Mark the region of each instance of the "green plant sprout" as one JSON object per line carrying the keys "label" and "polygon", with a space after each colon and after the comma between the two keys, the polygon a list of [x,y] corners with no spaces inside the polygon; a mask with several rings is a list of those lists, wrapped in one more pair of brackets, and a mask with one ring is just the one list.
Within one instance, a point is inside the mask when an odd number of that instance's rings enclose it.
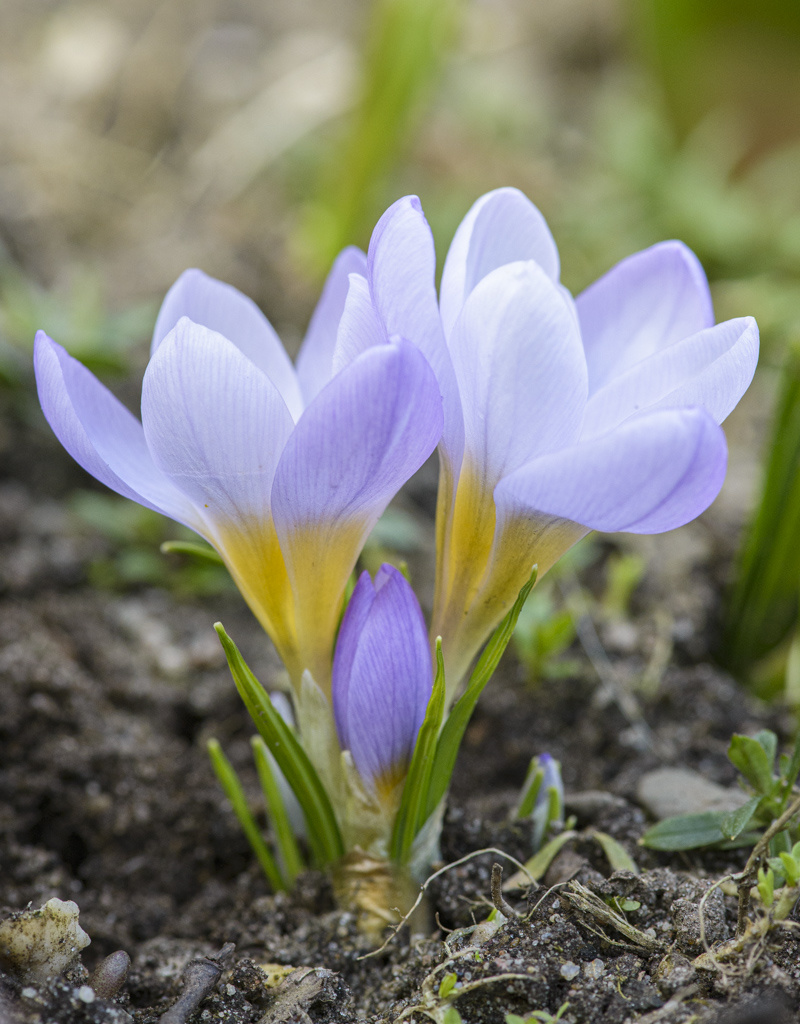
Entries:
{"label": "green plant sprout", "polygon": [[[735,811],[709,811],[667,818],[648,828],[639,842],[648,848],[666,851],[686,850],[704,847],[732,848],[753,845],[772,824],[786,814],[791,798],[798,795],[795,786],[800,768],[800,734],[796,740],[791,756],[783,754],[776,760],[778,737],[771,730],[762,730],[752,737],[736,734],[732,737],[728,750],[728,757],[740,773],[742,787],[749,798]],[[776,859],[782,852],[790,853],[799,836],[800,821],[796,815],[770,840],[770,851]]]}
{"label": "green plant sprout", "polygon": [[505,1015],[505,1024],[555,1024],[562,1019],[570,1005],[568,1001],[565,1001],[554,1015],[545,1010],[535,1010],[525,1017],[510,1013]]}

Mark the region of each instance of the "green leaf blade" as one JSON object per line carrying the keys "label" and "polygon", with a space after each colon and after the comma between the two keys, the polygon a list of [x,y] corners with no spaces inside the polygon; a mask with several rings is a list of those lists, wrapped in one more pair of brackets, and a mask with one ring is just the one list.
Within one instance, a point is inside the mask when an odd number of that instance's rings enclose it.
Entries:
{"label": "green leaf blade", "polygon": [[216,623],[215,628],[219,636],[236,686],[254,723],[276,760],[300,804],[308,823],[308,839],[316,861],[321,866],[337,861],[344,855],[344,848],[338,824],[326,791],[317,773],[293,731],[274,707],[268,695],[247,665],[237,648],[220,623]]}
{"label": "green leaf blade", "polygon": [[644,833],[639,842],[648,848],[667,852],[694,849],[719,843],[725,839],[721,826],[728,812],[702,812],[694,814],[666,818],[652,826]]}
{"label": "green leaf blade", "polygon": [[224,754],[218,740],[211,738],[206,745],[216,775],[256,856],[273,891],[286,891],[288,886],[250,811],[242,785],[232,765]]}
{"label": "green leaf blade", "polygon": [[437,743],[431,774],[431,782],[428,794],[428,801],[424,818],[430,815],[447,792],[454,768],[461,741],[478,699],[495,670],[510,640],[525,601],[536,582],[539,566],[534,566],[528,580],[522,587],[514,604],[495,631],[481,655],[464,692],[454,706],[444,724]]}

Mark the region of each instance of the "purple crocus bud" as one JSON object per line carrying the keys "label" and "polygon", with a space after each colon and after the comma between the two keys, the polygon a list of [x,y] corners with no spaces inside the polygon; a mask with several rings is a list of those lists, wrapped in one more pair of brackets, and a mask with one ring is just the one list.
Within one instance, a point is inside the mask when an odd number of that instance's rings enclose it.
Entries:
{"label": "purple crocus bud", "polygon": [[438,563],[431,635],[442,635],[449,689],[456,687],[478,649],[512,604],[535,563],[541,577],[568,548],[590,530],[658,533],[683,525],[701,513],[716,497],[725,476],[727,448],[720,424],[737,403],[752,379],[758,355],[758,329],[752,317],[715,324],[708,284],[696,257],[680,242],[664,242],[624,260],[574,300],[560,283],[557,247],[539,210],[517,189],[502,188],[479,198],[458,228],[445,262],[437,305],[433,239],[416,197],[405,197],[386,211],[372,236],[363,283],[348,293],[341,325],[351,352],[388,336],[399,335],[417,344],[436,374],[443,396],[444,426],[439,448],[441,472],[437,511]]}
{"label": "purple crocus bud", "polygon": [[369,789],[388,799],[405,775],[432,690],[432,668],[425,624],[417,599],[402,573],[385,563],[377,573],[373,584],[368,572],[363,572],[354,590],[342,622],[334,656],[332,694],[334,717],[341,747],[350,751],[357,770]]}
{"label": "purple crocus bud", "polygon": [[274,642],[296,687],[307,668],[324,691],[329,691],[332,649],[346,585],[366,537],[394,494],[431,454],[442,431],[442,405],[439,387],[427,360],[411,342],[384,337],[367,350],[333,360],[351,277],[366,271],[366,256],[350,248],[337,259],[312,320],[295,371],[270,323],[248,297],[195,269],[185,272],[170,290],[159,312],[143,386],[141,423],[85,368],[42,332],[37,335],[34,359],[39,395],[44,414],[62,444],[85,469],[113,490],[194,529],[218,550],[249,605]]}

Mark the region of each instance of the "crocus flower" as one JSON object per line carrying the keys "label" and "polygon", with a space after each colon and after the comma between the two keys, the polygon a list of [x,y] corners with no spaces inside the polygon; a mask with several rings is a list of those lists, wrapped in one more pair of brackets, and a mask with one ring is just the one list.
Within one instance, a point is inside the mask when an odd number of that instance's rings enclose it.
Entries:
{"label": "crocus flower", "polygon": [[383,564],[373,582],[366,570],[359,578],[342,621],[333,663],[332,701],[337,732],[342,749],[350,751],[356,768],[367,789],[386,802],[397,796],[398,784],[404,779],[432,689],[432,669],[425,623],[416,597],[403,575],[390,565]]}
{"label": "crocus flower", "polygon": [[333,369],[337,329],[351,272],[366,269],[363,253],[347,249],[335,264],[311,322],[295,371],[271,325],[255,305],[238,291],[195,270],[185,272],[168,293],[158,317],[143,386],[141,423],[87,370],[41,331],[36,338],[35,365],[39,395],[46,418],[65,448],[91,474],[117,492],[193,528],[217,549],[256,616],[271,636],[296,685],[306,668],[323,688],[329,687],[333,641],[346,583],[366,537],[395,492],[435,449],[443,422],[438,384],[425,359],[411,343],[395,338],[364,353],[337,358],[337,373]]}
{"label": "crocus flower", "polygon": [[339,334],[343,351],[360,351],[397,333],[417,344],[435,371],[443,393],[444,429],[440,445],[441,472],[437,518],[437,576],[432,635],[442,634],[449,688],[457,684],[477,650],[513,602],[535,563],[541,577],[565,550],[590,530],[656,533],[676,528],[699,515],[719,492],[726,470],[726,442],[719,425],[739,400],[752,378],[758,354],[758,330],[751,317],[715,325],[707,281],[695,256],[680,242],[665,242],[625,259],[574,300],[559,282],[559,254],[542,215],[519,191],[506,187],[478,199],[456,232],[443,271],[439,304],[435,293],[433,241],[418,200],[410,196],[395,203],[382,217],[372,237],[366,271],[352,276]]}

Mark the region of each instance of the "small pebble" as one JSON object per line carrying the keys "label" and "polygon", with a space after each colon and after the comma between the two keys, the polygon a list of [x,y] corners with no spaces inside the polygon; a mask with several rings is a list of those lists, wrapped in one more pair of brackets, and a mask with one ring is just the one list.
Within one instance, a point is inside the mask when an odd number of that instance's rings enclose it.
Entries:
{"label": "small pebble", "polygon": [[32,987],[26,987],[21,990],[21,994],[22,998],[31,999],[37,997],[37,990]]}
{"label": "small pebble", "polygon": [[580,972],[579,966],[569,960],[561,966],[560,971],[561,976],[566,980],[570,981],[577,977]]}
{"label": "small pebble", "polygon": [[590,962],[585,964],[584,965],[584,972],[587,978],[594,979],[600,978],[605,972],[605,964],[599,957]]}
{"label": "small pebble", "polygon": [[87,1004],[93,1003],[95,999],[95,993],[91,987],[87,985],[82,985],[77,991],[77,998]]}

